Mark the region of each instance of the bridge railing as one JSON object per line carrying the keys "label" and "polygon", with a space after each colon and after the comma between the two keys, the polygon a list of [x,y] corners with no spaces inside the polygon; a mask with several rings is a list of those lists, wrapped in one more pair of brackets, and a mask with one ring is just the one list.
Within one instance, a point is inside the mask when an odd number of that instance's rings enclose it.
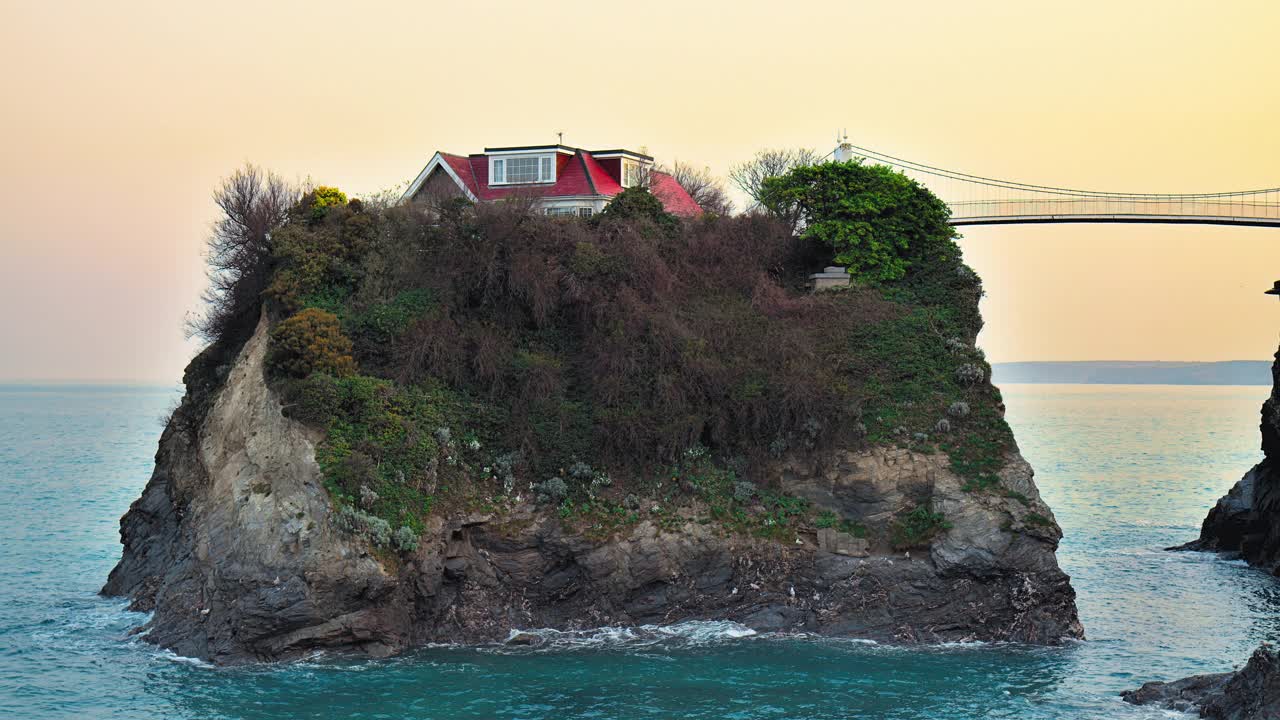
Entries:
{"label": "bridge railing", "polygon": [[1120,221],[1131,218],[1135,221],[1214,221],[1248,224],[1280,224],[1280,188],[1214,193],[1161,194],[1090,191],[1030,184],[984,177],[926,165],[851,145],[854,153],[871,162],[893,167],[928,187],[950,206],[954,223],[1017,222],[1020,217],[1029,222],[1060,220],[1104,218]]}
{"label": "bridge railing", "polygon": [[1280,203],[1263,198],[1217,199],[1180,198],[1174,199],[1126,199],[1101,197],[1097,198],[1059,198],[1047,199],[1035,198],[1017,199],[965,200],[948,202],[954,219],[1001,216],[1094,215],[1140,215],[1182,217],[1223,217],[1273,219],[1280,220]]}

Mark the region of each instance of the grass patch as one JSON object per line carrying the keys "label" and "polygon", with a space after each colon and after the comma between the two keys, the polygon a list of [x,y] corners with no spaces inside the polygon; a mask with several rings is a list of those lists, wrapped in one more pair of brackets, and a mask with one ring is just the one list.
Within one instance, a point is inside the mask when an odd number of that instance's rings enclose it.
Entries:
{"label": "grass patch", "polygon": [[937,534],[952,527],[943,514],[932,510],[926,505],[922,504],[897,518],[891,526],[891,540],[893,548],[902,550],[926,546]]}
{"label": "grass patch", "polygon": [[[968,315],[954,308],[934,306],[915,309],[899,318],[888,319],[854,334],[852,355],[865,365],[868,375],[863,387],[866,397],[863,415],[868,443],[901,445],[925,452],[939,450],[948,454],[951,470],[963,480],[963,489],[972,492],[988,490],[999,485],[998,475],[1013,444],[1012,432],[1003,418],[998,390],[985,382],[973,383],[961,372],[961,367],[978,367],[988,376],[990,371],[980,352],[960,339],[968,336],[968,328],[960,320]],[[959,404],[967,409],[960,417],[952,409]]]}
{"label": "grass patch", "polygon": [[869,533],[865,525],[855,521],[842,518],[839,514],[827,509],[813,519],[813,527],[820,529],[834,529],[857,538],[866,538]]}
{"label": "grass patch", "polygon": [[1053,521],[1048,517],[1036,512],[1031,512],[1023,516],[1023,521],[1028,525],[1044,527],[1053,526]]}
{"label": "grass patch", "polygon": [[1001,492],[1003,497],[1016,500],[1024,505],[1030,505],[1030,500],[1025,494],[1006,489]]}

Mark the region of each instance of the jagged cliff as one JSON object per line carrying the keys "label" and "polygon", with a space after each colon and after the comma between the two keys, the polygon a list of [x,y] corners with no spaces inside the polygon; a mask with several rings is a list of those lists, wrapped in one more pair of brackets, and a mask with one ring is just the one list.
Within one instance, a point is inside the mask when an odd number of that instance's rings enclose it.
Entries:
{"label": "jagged cliff", "polygon": [[1248,471],[1213,507],[1203,522],[1200,538],[1180,548],[1185,549],[1239,553],[1247,562],[1276,574],[1280,569],[1280,352],[1272,367],[1273,385],[1271,395],[1262,403],[1260,429],[1264,459]]}
{"label": "jagged cliff", "polygon": [[222,387],[189,393],[162,436],[154,473],[143,494],[122,520],[123,555],[103,593],[131,597],[135,608],[154,611],[145,637],[179,653],[226,663],[294,657],[322,647],[385,655],[424,642],[502,641],[513,628],[574,628],[728,618],[758,629],[807,631],[899,642],[994,640],[1051,643],[1082,636],[1068,579],[1053,556],[1060,532],[1035,490],[1030,466],[1014,453],[999,476],[1005,494],[965,492],[943,456],[885,447],[787,456],[773,471],[782,487],[817,504],[885,525],[902,509],[930,499],[951,523],[926,551],[902,553],[833,529],[804,530],[786,542],[728,533],[690,518],[661,524],[645,519],[617,537],[597,538],[560,520],[556,512],[526,500],[501,513],[476,511],[432,517],[418,549],[402,557],[381,557],[365,540],[337,529],[314,455],[319,433],[285,417],[264,376],[267,318],[221,376]]}

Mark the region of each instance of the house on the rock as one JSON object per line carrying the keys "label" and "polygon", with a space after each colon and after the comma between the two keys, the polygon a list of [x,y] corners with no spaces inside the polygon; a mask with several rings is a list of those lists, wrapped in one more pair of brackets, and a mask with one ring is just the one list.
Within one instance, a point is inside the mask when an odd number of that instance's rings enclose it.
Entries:
{"label": "house on the rock", "polygon": [[685,190],[668,174],[654,169],[653,158],[644,154],[621,149],[591,151],[560,145],[486,148],[484,153],[465,156],[436,152],[403,194],[402,201],[461,195],[474,202],[496,201],[517,194],[532,195],[546,214],[588,217],[601,211],[612,198],[626,188],[647,182],[650,190],[672,214],[691,216],[701,213],[701,209]]}

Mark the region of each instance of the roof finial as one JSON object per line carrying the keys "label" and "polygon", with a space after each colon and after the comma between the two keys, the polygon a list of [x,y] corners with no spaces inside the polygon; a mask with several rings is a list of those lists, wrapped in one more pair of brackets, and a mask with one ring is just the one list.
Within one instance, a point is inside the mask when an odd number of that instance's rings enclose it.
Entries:
{"label": "roof finial", "polygon": [[563,132],[562,131],[558,132],[557,131],[558,141],[558,145],[562,145],[563,143]]}

